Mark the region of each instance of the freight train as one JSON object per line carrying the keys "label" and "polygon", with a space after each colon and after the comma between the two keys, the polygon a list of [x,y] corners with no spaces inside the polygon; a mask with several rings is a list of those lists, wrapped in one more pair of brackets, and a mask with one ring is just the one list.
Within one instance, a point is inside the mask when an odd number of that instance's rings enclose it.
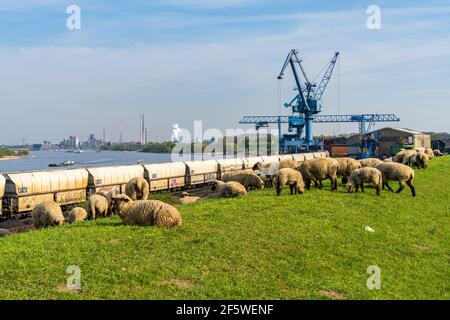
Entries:
{"label": "freight train", "polygon": [[144,177],[150,185],[150,192],[171,191],[201,187],[210,184],[216,179],[220,179],[223,174],[228,172],[252,168],[257,162],[274,163],[287,159],[300,161],[329,156],[328,152],[314,152],[316,153],[295,154],[213,160],[131,165],[77,169],[7,173],[0,174],[0,218],[8,218],[26,215],[30,212],[40,203],[46,201],[54,201],[58,203],[64,208],[83,202],[91,195],[97,192],[114,190],[118,193],[124,193],[126,183],[134,177]]}

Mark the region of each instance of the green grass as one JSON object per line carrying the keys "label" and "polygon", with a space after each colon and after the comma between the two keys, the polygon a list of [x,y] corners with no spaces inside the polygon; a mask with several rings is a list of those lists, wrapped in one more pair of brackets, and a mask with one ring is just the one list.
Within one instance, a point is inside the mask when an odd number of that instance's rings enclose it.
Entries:
{"label": "green grass", "polygon": [[[450,285],[449,259],[450,221],[450,157],[432,159],[428,170],[416,170],[417,197],[413,199],[407,187],[401,195],[384,191],[378,198],[373,188],[366,188],[365,194],[347,194],[341,185],[338,192],[331,192],[328,182],[323,190],[313,190],[298,196],[290,196],[287,188],[280,197],[276,197],[274,189],[252,192],[246,197],[238,199],[221,199],[207,200],[183,207],[178,205],[184,219],[184,227],[169,230],[153,227],[134,227],[122,226],[118,217],[20,234],[0,239],[0,299],[245,299],[329,299],[328,294],[350,299],[449,299]],[[68,265],[78,265],[81,269],[82,291],[64,290]],[[381,267],[381,290],[370,290],[366,287],[367,269],[371,264]],[[170,201],[170,195],[161,194],[157,198]],[[364,232],[365,225],[375,229],[375,233]]]}

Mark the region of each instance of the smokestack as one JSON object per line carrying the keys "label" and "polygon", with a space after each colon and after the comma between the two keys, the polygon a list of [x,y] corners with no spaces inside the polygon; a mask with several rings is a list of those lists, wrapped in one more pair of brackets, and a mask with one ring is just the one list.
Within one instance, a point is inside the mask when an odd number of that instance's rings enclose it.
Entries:
{"label": "smokestack", "polygon": [[147,128],[145,128],[145,142],[144,140],[145,144],[145,146],[148,142]]}

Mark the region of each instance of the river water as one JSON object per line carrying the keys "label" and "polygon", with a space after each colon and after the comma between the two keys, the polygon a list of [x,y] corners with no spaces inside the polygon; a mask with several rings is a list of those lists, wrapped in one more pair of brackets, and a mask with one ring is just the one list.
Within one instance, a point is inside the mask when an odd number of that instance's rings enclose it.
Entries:
{"label": "river water", "polygon": [[137,164],[140,159],[145,163],[156,163],[171,162],[171,154],[144,153],[136,152],[120,152],[108,151],[102,152],[90,151],[86,151],[82,153],[67,153],[63,151],[33,151],[29,156],[14,160],[0,160],[0,173],[23,171],[62,169],[60,168],[49,168],[49,163],[60,163],[66,161],[74,161],[75,165],[66,168],[78,168],[104,166]]}

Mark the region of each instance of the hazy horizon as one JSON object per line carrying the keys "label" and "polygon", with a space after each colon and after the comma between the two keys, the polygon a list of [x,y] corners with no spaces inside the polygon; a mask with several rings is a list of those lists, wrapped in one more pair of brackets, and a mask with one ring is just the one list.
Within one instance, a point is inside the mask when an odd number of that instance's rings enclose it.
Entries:
{"label": "hazy horizon", "polygon": [[[425,5],[418,1],[379,1],[375,4],[381,8],[381,30],[370,30],[366,27],[368,2],[348,1],[344,3],[314,2],[287,0],[276,1],[236,0],[184,0],[126,1],[111,3],[105,0],[78,1],[32,0],[24,2],[0,0],[0,90],[2,117],[0,132],[0,144],[26,143],[40,143],[45,140],[55,143],[72,135],[86,141],[90,132],[100,139],[105,128],[107,140],[118,141],[121,125],[124,141],[139,141],[139,114],[145,115],[149,141],[169,140],[173,123],[191,129],[195,120],[202,120],[204,129],[251,128],[237,123],[244,115],[289,115],[281,105],[293,97],[293,82],[289,70],[283,83],[278,84],[276,78],[290,49],[297,48],[310,78],[314,78],[328,62],[335,51],[340,51],[340,59],[323,99],[323,114],[396,113],[402,122],[378,124],[377,129],[386,126],[408,128],[421,131],[450,132],[450,112],[450,1],[427,1]],[[357,124],[316,124],[314,135],[358,132]],[[74,4],[81,8],[81,30],[70,30],[66,27],[67,7]]]}

